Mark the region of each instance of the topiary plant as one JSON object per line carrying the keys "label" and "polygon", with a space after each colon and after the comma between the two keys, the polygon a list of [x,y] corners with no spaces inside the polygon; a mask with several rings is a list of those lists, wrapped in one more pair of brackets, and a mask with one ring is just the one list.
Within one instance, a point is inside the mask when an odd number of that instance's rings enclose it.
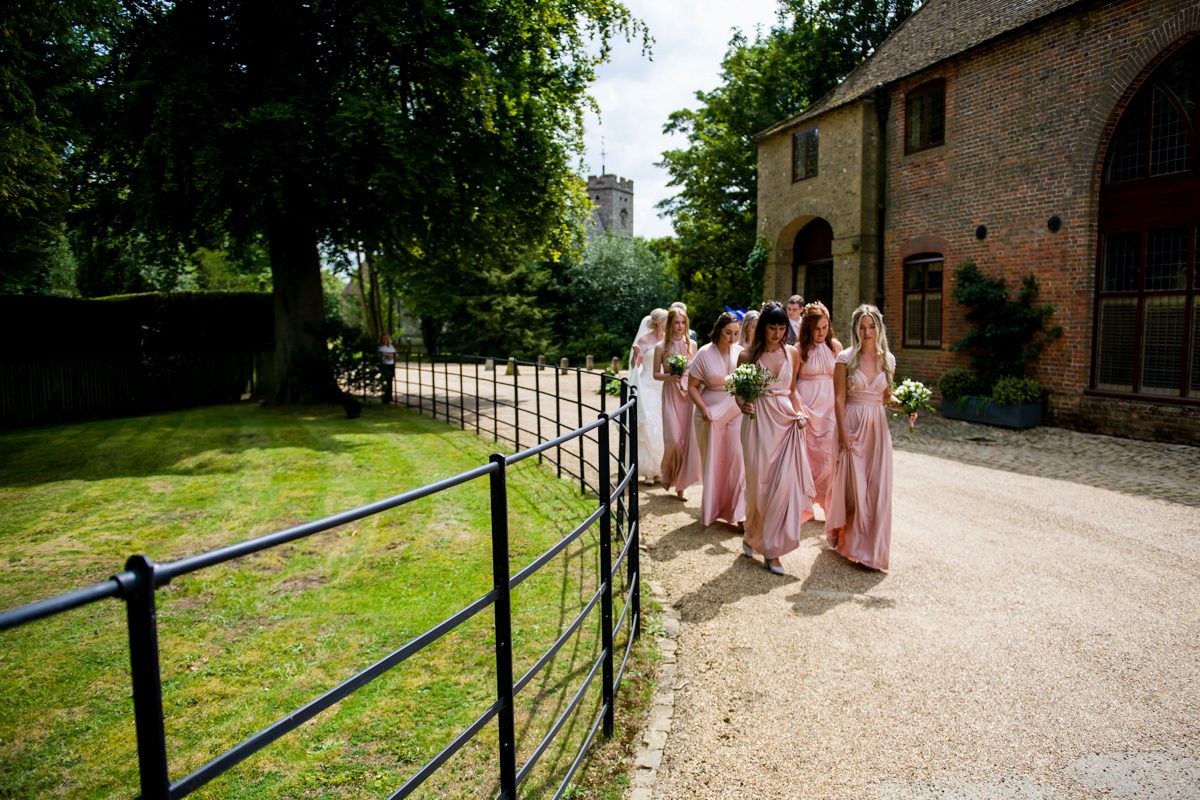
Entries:
{"label": "topiary plant", "polygon": [[945,371],[938,381],[938,387],[944,399],[954,399],[970,395],[981,394],[984,388],[975,373],[968,369],[960,367],[955,367]]}
{"label": "topiary plant", "polygon": [[1009,376],[997,380],[992,389],[992,398],[997,404],[1006,405],[1018,405],[1024,403],[1039,403],[1042,399],[1043,390],[1039,382],[1034,378]]}

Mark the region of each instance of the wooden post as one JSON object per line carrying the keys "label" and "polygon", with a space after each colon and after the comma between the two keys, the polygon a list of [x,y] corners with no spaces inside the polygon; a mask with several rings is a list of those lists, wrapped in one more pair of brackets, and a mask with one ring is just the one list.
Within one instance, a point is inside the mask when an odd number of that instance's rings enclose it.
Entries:
{"label": "wooden post", "polygon": [[489,357],[485,360],[484,365],[485,371],[494,371],[495,367],[494,359]]}
{"label": "wooden post", "polygon": [[569,359],[566,357],[562,357],[560,360],[560,374],[564,374],[568,372],[569,368]]}
{"label": "wooden post", "polygon": [[539,354],[537,358],[538,370],[544,370],[546,366],[546,356],[543,354]]}
{"label": "wooden post", "polygon": [[612,359],[611,366],[613,374],[619,374],[621,365],[619,357],[614,356]]}
{"label": "wooden post", "polygon": [[505,375],[512,375],[514,376],[518,374],[517,366],[515,357],[509,356],[508,363]]}
{"label": "wooden post", "polygon": [[593,356],[589,354],[585,359],[585,369],[590,370],[594,370],[594,360]]}

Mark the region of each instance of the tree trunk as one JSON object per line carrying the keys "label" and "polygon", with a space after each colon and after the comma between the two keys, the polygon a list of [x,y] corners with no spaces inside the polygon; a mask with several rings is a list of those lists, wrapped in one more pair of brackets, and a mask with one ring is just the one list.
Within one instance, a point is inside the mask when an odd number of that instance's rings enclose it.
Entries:
{"label": "tree trunk", "polygon": [[275,320],[275,381],[273,399],[278,403],[341,402],[341,394],[333,377],[323,330],[324,310],[319,257],[314,224],[304,215],[277,210],[268,221],[269,249],[272,273]]}

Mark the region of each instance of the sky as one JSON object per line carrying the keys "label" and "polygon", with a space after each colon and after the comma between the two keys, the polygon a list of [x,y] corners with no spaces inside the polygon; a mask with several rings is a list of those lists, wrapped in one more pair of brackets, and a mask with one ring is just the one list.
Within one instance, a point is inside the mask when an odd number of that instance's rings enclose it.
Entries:
{"label": "sky", "polygon": [[735,28],[740,28],[751,40],[758,24],[765,30],[775,21],[776,0],[624,0],[632,14],[646,23],[655,41],[650,58],[641,56],[641,42],[614,41],[611,62],[600,66],[591,93],[601,108],[601,118],[589,112],[585,124],[584,176],[601,174],[602,170],[634,181],[634,235],[653,239],[674,234],[669,219],[659,218],[655,203],[675,193],[667,187],[668,172],[655,166],[664,151],[686,146],[686,138],[661,132],[673,110],[700,107],[694,92],[714,89],[719,83],[720,64]]}

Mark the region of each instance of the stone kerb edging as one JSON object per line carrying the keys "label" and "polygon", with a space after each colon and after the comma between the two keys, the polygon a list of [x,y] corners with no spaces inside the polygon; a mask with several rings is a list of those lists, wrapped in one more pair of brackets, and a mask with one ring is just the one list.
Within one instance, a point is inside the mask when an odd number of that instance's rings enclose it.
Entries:
{"label": "stone kerb edging", "polygon": [[642,735],[641,744],[635,756],[635,763],[628,800],[652,800],[653,793],[667,740],[673,721],[677,683],[676,638],[679,630],[680,614],[666,603],[666,591],[660,583],[651,580],[647,582],[653,597],[662,606],[664,637],[658,644],[661,660],[658,668],[656,685],[647,722]]}

